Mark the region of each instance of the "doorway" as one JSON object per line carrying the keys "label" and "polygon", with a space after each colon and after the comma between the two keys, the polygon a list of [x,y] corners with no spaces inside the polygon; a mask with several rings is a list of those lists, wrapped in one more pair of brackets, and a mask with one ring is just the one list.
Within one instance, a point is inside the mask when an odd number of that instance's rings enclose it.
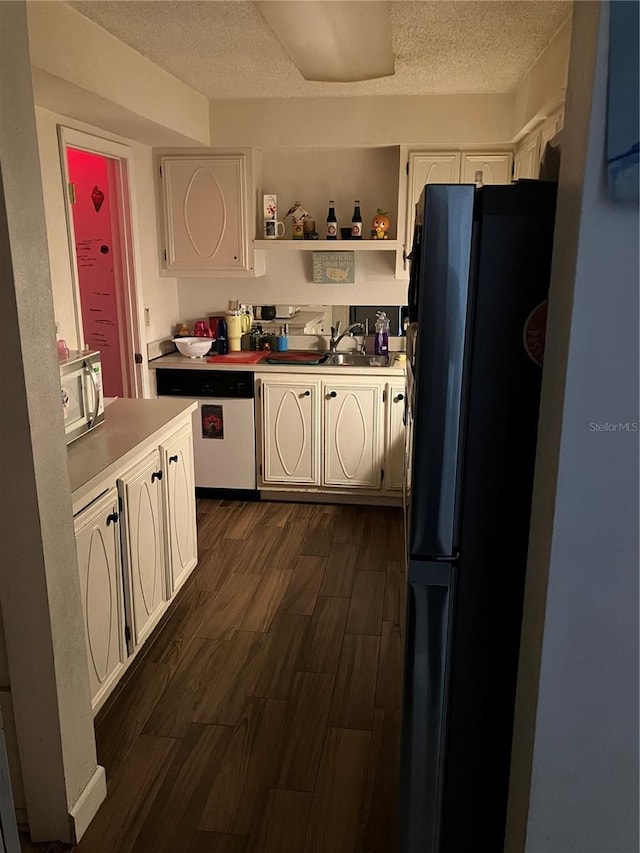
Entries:
{"label": "doorway", "polygon": [[80,347],[86,346],[101,353],[102,377],[105,398],[142,396],[139,312],[131,225],[130,150],[120,144],[61,127],[59,131],[61,158],[66,189],[70,259],[73,272],[77,339]]}

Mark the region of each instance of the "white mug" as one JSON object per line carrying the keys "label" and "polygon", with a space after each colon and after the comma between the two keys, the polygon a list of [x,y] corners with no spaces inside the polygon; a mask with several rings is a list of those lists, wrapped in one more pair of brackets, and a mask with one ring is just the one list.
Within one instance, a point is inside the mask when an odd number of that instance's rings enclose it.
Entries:
{"label": "white mug", "polygon": [[265,220],[263,229],[264,239],[275,239],[283,237],[285,232],[285,226],[283,222],[275,220]]}

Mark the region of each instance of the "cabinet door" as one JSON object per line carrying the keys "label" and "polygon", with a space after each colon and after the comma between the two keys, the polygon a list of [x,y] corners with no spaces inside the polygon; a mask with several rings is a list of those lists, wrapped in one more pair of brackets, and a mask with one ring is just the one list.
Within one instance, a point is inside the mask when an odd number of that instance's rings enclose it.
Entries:
{"label": "cabinet door", "polygon": [[74,523],[84,620],[92,706],[96,712],[117,681],[126,659],[125,627],[123,597],[123,583],[120,550],[120,529],[117,491],[113,488],[97,502],[78,514]]}
{"label": "cabinet door", "polygon": [[122,498],[124,535],[123,540],[123,552],[129,615],[132,623],[134,648],[139,646],[150,632],[162,614],[165,605],[166,591],[164,564],[162,472],[159,451],[155,450],[144,458],[142,462],[118,480],[118,489]]}
{"label": "cabinet door", "polygon": [[246,171],[245,154],[202,157],[179,157],[162,159],[166,252],[165,267],[168,271],[209,271],[230,272],[248,269],[248,236],[245,211]]}
{"label": "cabinet door", "polygon": [[514,180],[532,178],[538,178],[539,174],[539,145],[540,139],[537,133],[525,141],[518,149],[514,157]]}
{"label": "cabinet door", "polygon": [[320,423],[318,404],[321,384],[317,381],[305,381],[305,377],[285,381],[263,380],[260,387],[262,417],[261,422],[262,448],[262,480],[265,484],[318,485],[319,481],[319,445],[318,438]]}
{"label": "cabinet door", "polygon": [[563,117],[562,113],[560,112],[552,116],[544,122],[540,129],[539,156],[539,160],[541,160],[544,154],[545,148],[548,142],[552,140],[557,133],[562,129]]}
{"label": "cabinet door", "polygon": [[415,206],[425,185],[432,183],[458,183],[460,178],[460,167],[461,157],[460,153],[452,152],[437,153],[433,152],[410,152],[408,164],[408,185],[405,240],[406,252],[410,251],[412,245],[415,214]]}
{"label": "cabinet door", "polygon": [[401,490],[403,486],[405,429],[404,428],[405,392],[405,384],[387,385],[387,412],[386,435],[385,470],[384,488],[390,490]]}
{"label": "cabinet door", "polygon": [[166,579],[169,596],[173,595],[184,582],[197,563],[197,544],[192,428],[186,428],[171,436],[160,448],[164,474],[165,542]]}
{"label": "cabinet door", "polygon": [[324,405],[323,430],[324,467],[323,474],[323,485],[375,489],[380,489],[382,468],[381,447],[381,410],[382,387],[378,385],[340,381],[332,382],[323,382],[322,390]]}
{"label": "cabinet door", "polygon": [[460,182],[465,184],[476,183],[476,172],[482,172],[482,180],[484,184],[507,184],[511,182],[512,174],[512,156],[510,152],[492,154],[474,153],[462,155],[461,176]]}

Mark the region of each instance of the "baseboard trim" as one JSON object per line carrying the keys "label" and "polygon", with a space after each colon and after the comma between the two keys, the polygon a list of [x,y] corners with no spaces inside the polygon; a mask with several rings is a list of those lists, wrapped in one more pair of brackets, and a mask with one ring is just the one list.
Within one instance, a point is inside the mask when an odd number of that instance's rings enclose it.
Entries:
{"label": "baseboard trim", "polygon": [[91,778],[69,811],[71,826],[72,838],[75,844],[79,842],[106,797],[107,792],[106,785],[106,775],[104,767],[98,764]]}
{"label": "baseboard trim", "polygon": [[210,488],[204,487],[195,487],[196,498],[236,500],[244,502],[260,500],[260,493],[258,490],[240,489]]}
{"label": "baseboard trim", "polygon": [[323,492],[310,490],[302,491],[285,491],[261,489],[261,500],[272,501],[280,501],[304,503],[319,503],[374,506],[402,507],[402,496],[372,494],[363,494],[359,492],[344,493],[332,491]]}

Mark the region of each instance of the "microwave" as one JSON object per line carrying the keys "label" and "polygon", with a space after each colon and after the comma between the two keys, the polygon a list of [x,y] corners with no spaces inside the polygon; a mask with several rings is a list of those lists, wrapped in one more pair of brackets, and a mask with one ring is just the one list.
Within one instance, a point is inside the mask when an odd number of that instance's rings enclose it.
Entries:
{"label": "microwave", "polygon": [[60,362],[60,376],[62,404],[65,428],[66,441],[67,445],[104,421],[104,402],[101,371],[101,357],[98,351],[71,352],[69,357]]}

